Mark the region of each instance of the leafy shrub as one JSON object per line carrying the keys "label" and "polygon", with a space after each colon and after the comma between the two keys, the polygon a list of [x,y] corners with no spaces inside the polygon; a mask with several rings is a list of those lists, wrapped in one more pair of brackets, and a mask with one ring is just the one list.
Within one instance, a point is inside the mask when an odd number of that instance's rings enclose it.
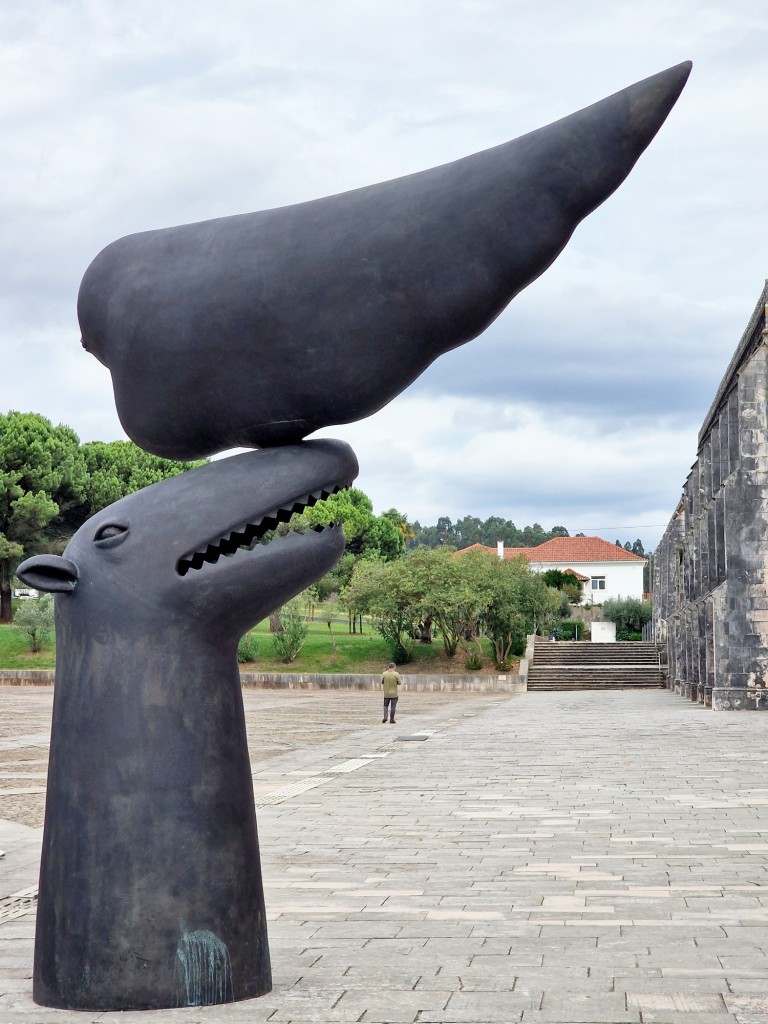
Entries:
{"label": "leafy shrub", "polygon": [[[572,572],[566,572],[555,569],[550,569],[541,574],[541,577],[548,586],[564,593],[569,603],[577,604],[580,603],[583,597],[583,588],[581,583],[577,580]],[[567,616],[568,612],[566,609],[563,617]]]}
{"label": "leafy shrub", "polygon": [[621,629],[617,628],[616,635],[616,640],[626,642],[638,642],[642,641],[642,633],[622,628]]}
{"label": "leafy shrub", "polygon": [[483,657],[482,648],[479,640],[468,641],[461,642],[461,649],[465,668],[470,671],[479,671],[483,666]]}
{"label": "leafy shrub", "polygon": [[276,655],[282,662],[289,663],[295,660],[304,644],[310,629],[302,617],[300,603],[295,597],[281,609],[281,616],[282,630],[272,634],[272,641]]}
{"label": "leafy shrub", "polygon": [[583,598],[583,588],[581,583],[575,580],[574,582],[565,584],[562,589],[571,604],[578,604],[582,602]]}
{"label": "leafy shrub", "polygon": [[17,610],[14,619],[15,625],[22,629],[28,639],[30,650],[34,653],[41,651],[54,631],[54,602],[51,594],[45,594],[38,598],[25,601]]}
{"label": "leafy shrub", "polygon": [[409,663],[413,658],[413,647],[406,647],[399,637],[387,633],[381,625],[377,622],[376,627],[380,632],[386,643],[388,651],[392,661],[399,665]]}
{"label": "leafy shrub", "polygon": [[562,640],[583,639],[584,633],[584,622],[581,620],[569,620],[564,622],[559,623],[553,632],[557,640]]}
{"label": "leafy shrub", "polygon": [[247,633],[238,641],[237,656],[238,663],[242,664],[254,661],[258,654],[258,643],[256,637],[253,633]]}
{"label": "leafy shrub", "polygon": [[652,617],[652,604],[648,601],[642,601],[636,598],[619,598],[606,600],[603,607],[603,616],[606,620],[615,622],[617,626],[617,639],[619,639],[619,632],[623,631],[640,632],[645,624]]}

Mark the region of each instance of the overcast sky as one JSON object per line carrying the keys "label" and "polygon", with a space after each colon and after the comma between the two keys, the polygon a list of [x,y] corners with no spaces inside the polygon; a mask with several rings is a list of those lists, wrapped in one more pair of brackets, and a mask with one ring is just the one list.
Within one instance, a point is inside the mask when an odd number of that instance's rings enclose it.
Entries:
{"label": "overcast sky", "polygon": [[755,0],[580,0],[219,0],[214,4],[192,0],[26,0],[0,4],[0,410],[34,411],[72,426],[83,440],[121,438],[108,371],[81,349],[75,310],[78,281],[100,248],[123,234],[310,200],[444,163],[531,131],[684,59],[693,60],[692,77],[666,123],[619,191],[584,222],[554,266],[518,297],[482,337],[442,357],[389,406],[368,420],[323,431],[351,442],[361,463],[359,482],[379,513],[393,506],[426,526],[442,515],[510,518],[519,526],[538,523],[656,546],[696,454],[696,434],[768,275],[768,134],[764,128],[768,77],[768,6]]}

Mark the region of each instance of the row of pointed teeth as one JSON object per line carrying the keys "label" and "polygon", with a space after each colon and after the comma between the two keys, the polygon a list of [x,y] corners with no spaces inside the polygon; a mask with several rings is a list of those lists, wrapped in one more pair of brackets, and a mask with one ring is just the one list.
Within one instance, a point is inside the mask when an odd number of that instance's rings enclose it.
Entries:
{"label": "row of pointed teeth", "polygon": [[[206,546],[180,558],[177,564],[177,573],[183,577],[190,569],[199,570],[206,564],[215,564],[220,557],[234,554],[238,549],[250,549],[266,534],[276,529],[280,523],[288,523],[294,514],[299,514],[319,501],[327,498],[351,485],[347,484],[342,486],[336,485],[329,489],[320,489],[310,493],[297,500],[289,507],[279,507],[252,523],[244,524],[218,540],[209,542]],[[325,527],[321,525],[310,528],[320,533]]]}

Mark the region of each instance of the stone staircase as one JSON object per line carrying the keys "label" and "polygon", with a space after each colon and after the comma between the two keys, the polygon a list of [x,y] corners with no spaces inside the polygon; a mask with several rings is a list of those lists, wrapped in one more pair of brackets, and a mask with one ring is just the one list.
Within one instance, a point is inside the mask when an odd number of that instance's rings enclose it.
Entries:
{"label": "stone staircase", "polygon": [[533,648],[533,658],[529,660],[527,689],[536,691],[553,690],[584,690],[665,687],[665,680],[659,665],[658,649],[654,643],[639,642],[598,643],[565,641],[551,642],[536,638]]}

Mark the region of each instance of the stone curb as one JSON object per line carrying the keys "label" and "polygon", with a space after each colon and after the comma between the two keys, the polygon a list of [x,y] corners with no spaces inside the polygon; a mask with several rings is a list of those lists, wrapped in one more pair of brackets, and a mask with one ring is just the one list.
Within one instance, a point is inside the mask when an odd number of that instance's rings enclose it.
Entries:
{"label": "stone curb", "polygon": [[8,670],[2,669],[0,672],[0,685],[31,686],[48,686],[53,685],[55,676],[54,670],[44,670],[40,669],[28,670]]}
{"label": "stone curb", "polygon": [[[380,685],[380,674],[267,673],[241,672],[241,682],[244,687],[263,689],[342,689],[377,690]],[[409,675],[405,672],[402,676],[403,691],[447,692],[451,691],[516,693],[526,690],[524,677],[516,674],[496,675]],[[0,670],[0,685],[23,686],[50,686],[54,684],[55,670],[39,670]]]}

